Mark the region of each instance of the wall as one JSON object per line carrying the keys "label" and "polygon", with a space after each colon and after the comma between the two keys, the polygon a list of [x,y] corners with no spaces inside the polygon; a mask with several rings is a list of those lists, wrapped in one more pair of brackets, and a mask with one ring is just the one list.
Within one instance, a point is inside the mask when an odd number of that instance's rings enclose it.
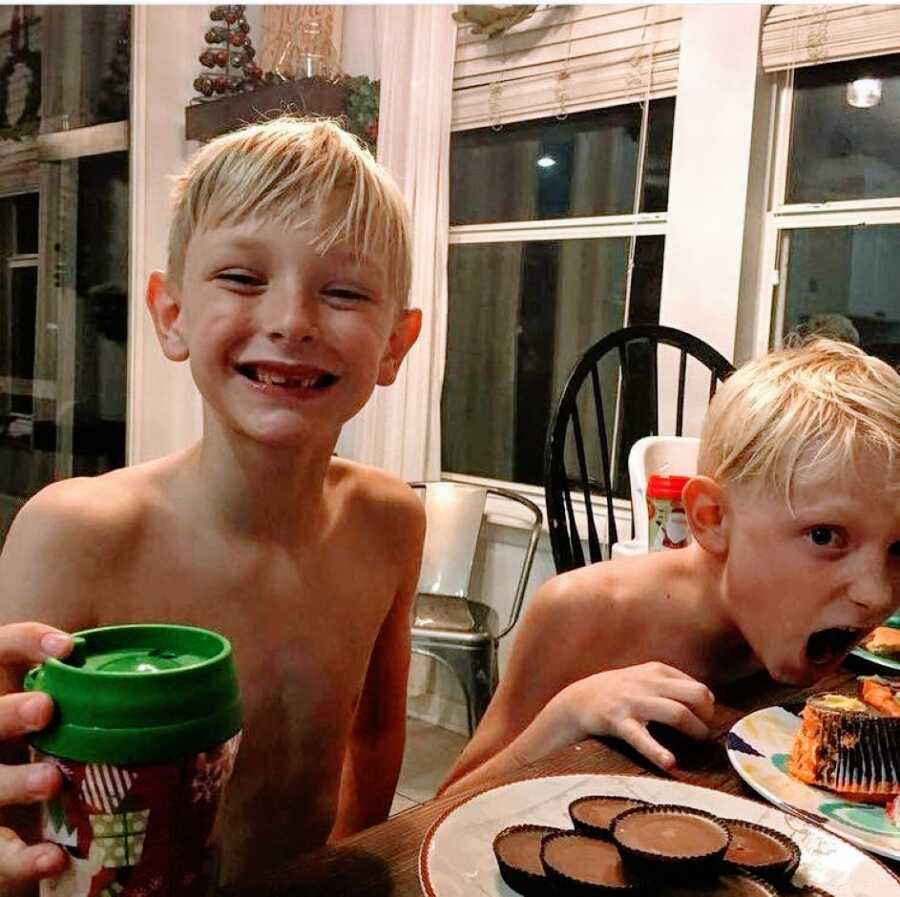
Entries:
{"label": "wall", "polygon": [[731,359],[734,349],[750,165],[752,128],[757,80],[759,35],[762,12],[760,5],[685,5],[683,11],[678,89],[673,137],[667,231],[660,316],[661,322],[697,334]]}
{"label": "wall", "polygon": [[129,321],[129,384],[127,453],[128,463],[138,463],[181,449],[199,437],[201,430],[201,404],[186,364],[174,364],[163,357],[143,301],[148,275],[153,269],[165,269],[171,178],[181,172],[194,148],[184,138],[184,109],[194,94],[191,82],[202,67],[197,60],[209,22],[207,6],[160,6],[136,5],[133,12],[133,48],[131,154],[132,250]]}
{"label": "wall", "polygon": [[366,75],[376,81],[380,76],[380,65],[377,42],[378,7],[373,5],[348,5],[343,8],[342,42],[341,49],[341,68],[348,76]]}

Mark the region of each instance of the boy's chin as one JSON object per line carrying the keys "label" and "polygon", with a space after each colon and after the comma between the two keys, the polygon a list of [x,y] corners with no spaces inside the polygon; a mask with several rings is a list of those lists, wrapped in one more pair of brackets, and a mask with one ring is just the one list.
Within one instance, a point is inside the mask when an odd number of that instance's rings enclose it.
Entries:
{"label": "boy's chin", "polygon": [[808,669],[801,671],[792,670],[790,671],[770,671],[770,674],[773,679],[781,684],[798,687],[802,687],[812,685],[824,675],[824,671],[820,671]]}
{"label": "boy's chin", "polygon": [[782,684],[798,687],[811,686],[840,665],[841,659],[836,658],[826,663],[815,663],[805,656],[801,662],[787,663],[766,667],[772,679]]}

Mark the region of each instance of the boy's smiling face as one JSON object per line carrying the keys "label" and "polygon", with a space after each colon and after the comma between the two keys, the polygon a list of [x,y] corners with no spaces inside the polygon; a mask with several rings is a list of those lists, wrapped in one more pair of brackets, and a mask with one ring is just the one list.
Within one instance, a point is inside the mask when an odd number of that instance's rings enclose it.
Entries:
{"label": "boy's smiling face", "polygon": [[376,384],[391,384],[403,358],[419,334],[419,311],[402,310],[389,288],[389,278],[376,261],[356,258],[348,246],[337,244],[321,255],[311,243],[332,214],[338,214],[341,196],[335,196],[324,214],[295,229],[272,220],[253,220],[198,229],[189,241],[180,288],[152,282],[147,297],[165,353],[174,360],[190,359],[193,376],[206,401],[225,425],[269,445],[289,445],[318,433],[330,439],[365,404]]}
{"label": "boy's smiling face", "polygon": [[745,486],[729,485],[724,527],[727,538],[727,557],[724,574],[729,613],[753,651],[775,680],[796,684],[811,684],[836,667],[853,645],[900,604],[900,493],[887,475],[887,467],[873,458],[859,462],[859,478],[849,475],[796,484],[790,509],[784,496],[766,495]]}

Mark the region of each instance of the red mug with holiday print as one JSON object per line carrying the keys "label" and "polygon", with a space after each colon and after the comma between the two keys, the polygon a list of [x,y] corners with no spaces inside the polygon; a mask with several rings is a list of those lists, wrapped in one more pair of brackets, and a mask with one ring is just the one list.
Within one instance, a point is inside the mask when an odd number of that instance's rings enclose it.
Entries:
{"label": "red mug with holiday print", "polygon": [[234,767],[240,739],[240,700],[229,642],[219,635],[197,628],[163,625],[96,628],[75,635],[76,648],[66,660],[49,659],[26,676],[25,689],[44,690],[55,699],[57,711],[51,726],[30,738],[33,759],[57,765],[63,778],[60,793],[42,806],[43,837],[62,846],[69,854],[69,864],[61,875],[41,882],[41,897],[209,897],[218,885],[218,848],[225,791]]}

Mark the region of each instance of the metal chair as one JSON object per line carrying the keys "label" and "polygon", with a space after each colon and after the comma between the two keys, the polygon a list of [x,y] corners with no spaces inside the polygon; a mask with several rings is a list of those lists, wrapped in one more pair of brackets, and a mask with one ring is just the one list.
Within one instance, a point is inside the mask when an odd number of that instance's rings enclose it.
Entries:
{"label": "metal chair", "polygon": [[[539,507],[523,496],[505,489],[448,482],[410,484],[422,493],[425,505],[427,526],[414,620],[411,635],[411,652],[429,657],[450,671],[462,686],[466,702],[469,730],[472,735],[486,709],[498,681],[498,642],[516,626],[541,531],[543,516]],[[470,582],[485,518],[486,500],[490,494],[518,506],[517,520],[522,520],[521,509],[525,509],[530,523],[528,540],[509,616],[504,625],[500,626],[498,614],[489,605],[470,598]]]}
{"label": "metal chair", "polygon": [[[556,569],[559,573],[605,559],[595,515],[606,515],[606,546],[611,546],[619,540],[612,498],[628,499],[630,493],[627,460],[631,446],[641,437],[659,435],[659,346],[668,346],[678,350],[678,371],[674,413],[674,435],[682,436],[689,360],[692,380],[697,366],[708,381],[708,401],[714,394],[718,383],[735,370],[732,364],[710,345],[682,331],[659,325],[641,325],[620,329],[599,340],[582,355],[566,383],[550,425],[544,456],[545,471],[544,482],[550,535]],[[583,498],[583,516],[572,494]],[[589,556],[586,560],[582,540],[586,538]]]}

